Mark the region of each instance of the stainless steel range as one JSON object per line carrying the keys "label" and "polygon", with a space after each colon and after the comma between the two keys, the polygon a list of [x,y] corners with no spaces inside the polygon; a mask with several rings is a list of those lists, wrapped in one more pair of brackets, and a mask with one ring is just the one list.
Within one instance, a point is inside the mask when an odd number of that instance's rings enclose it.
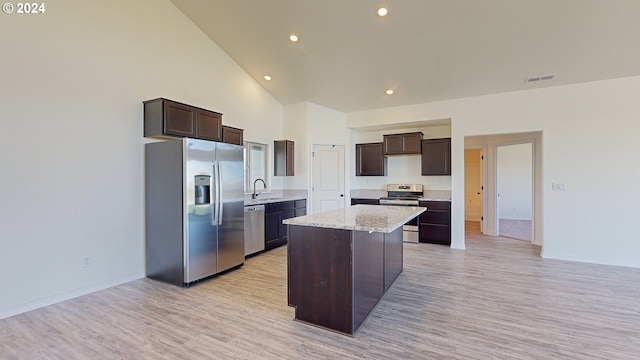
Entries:
{"label": "stainless steel range", "polygon": [[[419,198],[423,197],[423,184],[389,184],[387,187],[387,196],[379,199],[380,205],[395,206],[419,206]],[[417,217],[407,222],[403,227],[403,242],[418,243],[418,219]]]}

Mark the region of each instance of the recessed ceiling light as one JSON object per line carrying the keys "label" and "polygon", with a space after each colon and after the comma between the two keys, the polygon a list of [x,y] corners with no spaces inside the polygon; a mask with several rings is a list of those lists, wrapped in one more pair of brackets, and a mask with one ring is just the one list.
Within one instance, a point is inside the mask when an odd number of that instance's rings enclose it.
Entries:
{"label": "recessed ceiling light", "polygon": [[386,94],[389,95],[395,94],[393,93],[395,92],[391,89],[387,89],[389,90],[386,90]]}
{"label": "recessed ceiling light", "polygon": [[377,10],[377,14],[381,17],[383,17],[387,15],[388,13],[388,9],[384,7],[382,7]]}
{"label": "recessed ceiling light", "polygon": [[265,80],[270,81],[272,79],[271,76],[267,75],[265,75],[264,78]]}
{"label": "recessed ceiling light", "polygon": [[298,40],[298,36],[294,34],[292,34],[289,36],[289,40],[292,42],[297,42]]}

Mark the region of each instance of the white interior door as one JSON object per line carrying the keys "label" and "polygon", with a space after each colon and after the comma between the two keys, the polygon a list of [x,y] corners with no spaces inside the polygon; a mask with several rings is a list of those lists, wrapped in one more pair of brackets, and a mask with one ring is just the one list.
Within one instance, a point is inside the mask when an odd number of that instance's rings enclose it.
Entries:
{"label": "white interior door", "polygon": [[469,149],[465,151],[465,221],[481,221],[482,213],[482,149]]}
{"label": "white interior door", "polygon": [[345,207],[345,181],[344,174],[345,152],[344,145],[320,145],[314,144],[312,152],[313,163],[312,186],[312,192],[313,206],[310,212],[315,213]]}

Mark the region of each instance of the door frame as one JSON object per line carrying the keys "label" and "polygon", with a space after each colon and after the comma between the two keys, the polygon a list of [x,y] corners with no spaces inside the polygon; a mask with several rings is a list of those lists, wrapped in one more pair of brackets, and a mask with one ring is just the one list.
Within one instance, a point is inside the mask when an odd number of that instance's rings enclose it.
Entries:
{"label": "door frame", "polygon": [[[488,213],[486,197],[487,195],[488,171],[486,158],[488,150],[488,145],[481,145],[479,146],[469,146],[464,148],[464,150],[468,150],[477,149],[481,150],[481,154],[482,158],[481,163],[482,178],[481,205],[481,213],[480,230],[483,235],[486,227],[485,222],[487,221],[487,217],[484,215]],[[466,179],[466,173],[465,175],[465,181]]]}
{"label": "door frame", "polygon": [[[497,236],[497,212],[496,201],[497,197],[496,170],[496,147],[503,145],[514,145],[528,142],[532,143],[533,165],[533,188],[532,194],[533,198],[532,229],[532,244],[541,246],[541,253],[544,253],[544,230],[543,206],[544,200],[543,175],[544,171],[543,164],[544,130],[534,130],[529,132],[519,133],[489,134],[468,135],[464,137],[464,148],[487,146],[484,163],[486,178],[485,193],[483,210],[484,222],[483,234],[491,236]],[[464,235],[464,220],[460,228]]]}

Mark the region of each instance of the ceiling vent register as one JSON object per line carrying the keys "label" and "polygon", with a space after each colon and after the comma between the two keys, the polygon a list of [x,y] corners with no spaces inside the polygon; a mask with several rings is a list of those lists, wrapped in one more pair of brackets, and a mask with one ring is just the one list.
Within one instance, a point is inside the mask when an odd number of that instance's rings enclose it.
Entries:
{"label": "ceiling vent register", "polygon": [[554,78],[554,75],[552,74],[548,74],[550,75],[542,75],[534,77],[530,77],[526,78],[526,83],[536,82],[539,81],[550,80]]}

